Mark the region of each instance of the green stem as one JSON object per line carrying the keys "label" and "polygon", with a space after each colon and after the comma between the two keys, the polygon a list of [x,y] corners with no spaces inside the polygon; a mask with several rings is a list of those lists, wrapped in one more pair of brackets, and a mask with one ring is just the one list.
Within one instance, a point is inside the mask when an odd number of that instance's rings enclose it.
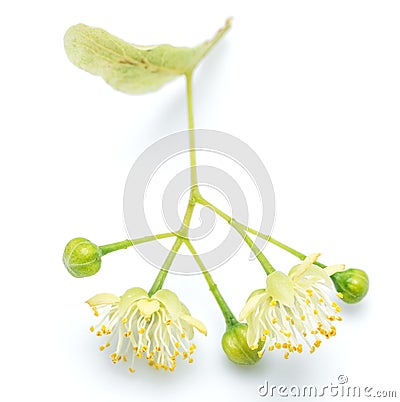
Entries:
{"label": "green stem", "polygon": [[[286,251],[302,260],[303,260],[308,256],[294,249],[275,239],[269,235],[264,234],[254,229],[250,228],[243,224],[234,220],[233,218],[222,211],[212,204],[201,198],[198,202],[213,209],[214,211],[231,225],[242,229],[242,231],[245,231],[260,237],[285,250]],[[327,267],[324,263],[316,262],[314,264],[323,268]]]}
{"label": "green stem", "polygon": [[196,164],[195,136],[194,129],[193,103],[192,82],[192,72],[186,74],[187,101],[188,119],[189,136],[190,154],[190,160],[191,182],[191,197],[198,189],[198,184]]}
{"label": "green stem", "polygon": [[183,238],[188,239],[189,233],[189,229],[190,223],[196,203],[196,201],[194,197],[190,196],[190,199],[189,199],[187,208],[183,219],[182,224],[178,232],[178,235]]}
{"label": "green stem", "polygon": [[177,237],[175,242],[167,257],[162,266],[160,271],[157,276],[151,288],[148,293],[150,297],[159,290],[161,289],[167,276],[169,270],[175,257],[181,246],[184,240],[180,237]]}
{"label": "green stem", "polygon": [[[264,234],[255,230],[256,229],[247,228],[248,232],[258,236],[268,241],[286,251],[302,260],[304,260],[307,256],[304,254],[294,249],[275,239],[269,235]],[[322,268],[326,268],[327,266],[326,265],[319,262],[314,262],[314,265],[318,265]]]}
{"label": "green stem", "polygon": [[262,266],[264,270],[268,275],[275,271],[272,265],[266,257],[253,241],[246,233],[246,227],[238,222],[234,219],[226,214],[218,208],[211,203],[206,200],[202,197],[200,197],[196,200],[201,204],[212,209],[220,216],[225,220],[235,229],[248,245],[253,252],[256,256]]}
{"label": "green stem", "polygon": [[149,292],[150,296],[160,289],[161,289],[167,276],[169,270],[176,255],[185,239],[188,239],[190,223],[196,203],[196,199],[198,194],[198,189],[196,163],[196,157],[194,131],[193,99],[192,88],[192,71],[186,75],[187,91],[187,105],[190,151],[191,190],[187,208],[180,228],[176,234],[176,240],[164,263]]}
{"label": "green stem", "polygon": [[125,249],[129,247],[147,242],[153,241],[159,239],[168,238],[176,235],[173,233],[165,233],[161,234],[153,235],[130,240],[130,239],[105,245],[99,247],[101,250],[103,256],[107,254],[118,250]]}
{"label": "green stem", "polygon": [[225,319],[227,327],[230,327],[238,323],[238,322],[219,290],[211,275],[207,270],[204,264],[190,241],[187,239],[184,241],[189,250],[192,254],[195,260],[199,266],[209,286],[209,288],[218,304]]}

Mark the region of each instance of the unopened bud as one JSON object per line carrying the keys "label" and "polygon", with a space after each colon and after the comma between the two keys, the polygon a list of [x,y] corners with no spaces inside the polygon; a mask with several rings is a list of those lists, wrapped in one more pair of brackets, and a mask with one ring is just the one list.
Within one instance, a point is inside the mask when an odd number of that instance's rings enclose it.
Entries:
{"label": "unopened bud", "polygon": [[253,350],[248,346],[246,338],[248,328],[246,324],[239,323],[241,324],[236,324],[231,327],[227,329],[222,338],[222,347],[225,353],[230,360],[235,363],[241,365],[253,365],[260,360],[257,350]]}
{"label": "unopened bud", "polygon": [[66,245],[63,256],[63,263],[71,275],[78,278],[90,276],[95,274],[99,271],[101,264],[101,256],[102,254],[100,248],[85,238],[74,238]]}
{"label": "unopened bud", "polygon": [[331,276],[332,281],[333,280],[336,290],[343,295],[343,301],[350,304],[358,303],[364,298],[368,291],[369,285],[369,281],[368,276],[365,271],[358,269],[351,268],[340,272],[338,272]]}

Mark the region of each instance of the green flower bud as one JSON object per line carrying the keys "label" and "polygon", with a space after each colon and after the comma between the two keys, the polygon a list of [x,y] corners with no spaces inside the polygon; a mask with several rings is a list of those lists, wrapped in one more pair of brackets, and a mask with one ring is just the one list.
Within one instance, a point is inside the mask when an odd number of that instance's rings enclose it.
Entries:
{"label": "green flower bud", "polygon": [[68,271],[72,276],[80,278],[90,276],[95,274],[99,271],[101,264],[101,259],[102,253],[99,247],[94,244],[87,239],[83,238],[74,238],[66,245],[63,256],[63,262]]}
{"label": "green flower bud", "polygon": [[226,330],[222,338],[222,347],[225,353],[230,360],[235,363],[241,365],[253,365],[259,361],[260,357],[258,354],[258,350],[253,350],[248,346],[246,338],[248,328],[247,324],[240,323],[234,325]]}
{"label": "green flower bud", "polygon": [[331,276],[332,281],[333,280],[336,290],[343,295],[343,301],[350,304],[358,303],[364,298],[368,291],[369,286],[369,282],[368,275],[362,270],[353,268],[338,272]]}

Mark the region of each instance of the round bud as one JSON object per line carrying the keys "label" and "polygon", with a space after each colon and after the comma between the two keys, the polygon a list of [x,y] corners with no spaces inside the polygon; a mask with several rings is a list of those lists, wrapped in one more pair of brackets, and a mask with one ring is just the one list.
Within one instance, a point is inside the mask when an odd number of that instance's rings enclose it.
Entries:
{"label": "round bud", "polygon": [[354,268],[338,272],[331,276],[332,281],[333,280],[336,290],[343,295],[343,301],[350,304],[358,303],[360,301],[364,298],[368,291],[369,285],[369,281],[368,276],[365,271],[358,269],[352,269]]}
{"label": "round bud", "polygon": [[235,363],[241,365],[253,365],[258,362],[260,358],[257,350],[253,350],[248,346],[246,338],[248,328],[247,324],[238,323],[227,329],[222,338],[222,347],[225,353],[230,360]]}
{"label": "round bud", "polygon": [[66,245],[63,256],[63,262],[68,271],[72,276],[80,278],[90,276],[95,274],[99,271],[101,264],[101,258],[102,254],[100,248],[85,238],[74,238]]}

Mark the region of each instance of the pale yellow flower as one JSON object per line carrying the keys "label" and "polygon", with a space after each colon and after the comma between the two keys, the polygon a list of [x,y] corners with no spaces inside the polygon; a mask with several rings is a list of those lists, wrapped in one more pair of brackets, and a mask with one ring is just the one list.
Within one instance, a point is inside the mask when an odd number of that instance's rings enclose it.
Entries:
{"label": "pale yellow flower", "polygon": [[192,355],[196,346],[190,342],[194,334],[193,328],[206,335],[207,331],[203,323],[190,315],[189,311],[173,292],[163,289],[156,292],[151,298],[143,288],[131,288],[121,298],[111,294],[99,294],[86,301],[92,308],[95,315],[104,317],[96,327],[89,328],[99,336],[108,336],[105,344],[99,347],[101,351],[116,343],[116,349],[110,356],[114,364],[121,360],[130,362],[129,371],[134,372],[134,363],[136,358],[146,358],[149,364],[155,368],[173,371],[176,365],[176,358],[180,356],[191,364],[193,360]]}
{"label": "pale yellow flower", "polygon": [[259,352],[260,357],[265,350],[270,351],[281,348],[284,352],[284,357],[288,358],[291,352],[303,352],[303,346],[307,346],[312,354],[319,347],[323,339],[328,339],[336,334],[336,328],[333,322],[343,320],[339,315],[340,307],[337,303],[330,300],[327,290],[332,289],[333,283],[329,276],[344,269],[344,265],[335,265],[322,269],[314,264],[320,254],[311,254],[302,263],[293,267],[288,275],[278,271],[274,272],[267,277],[266,288],[254,291],[248,299],[239,317],[242,322],[245,318],[248,324],[247,342],[251,349],[256,349],[262,346]]}

